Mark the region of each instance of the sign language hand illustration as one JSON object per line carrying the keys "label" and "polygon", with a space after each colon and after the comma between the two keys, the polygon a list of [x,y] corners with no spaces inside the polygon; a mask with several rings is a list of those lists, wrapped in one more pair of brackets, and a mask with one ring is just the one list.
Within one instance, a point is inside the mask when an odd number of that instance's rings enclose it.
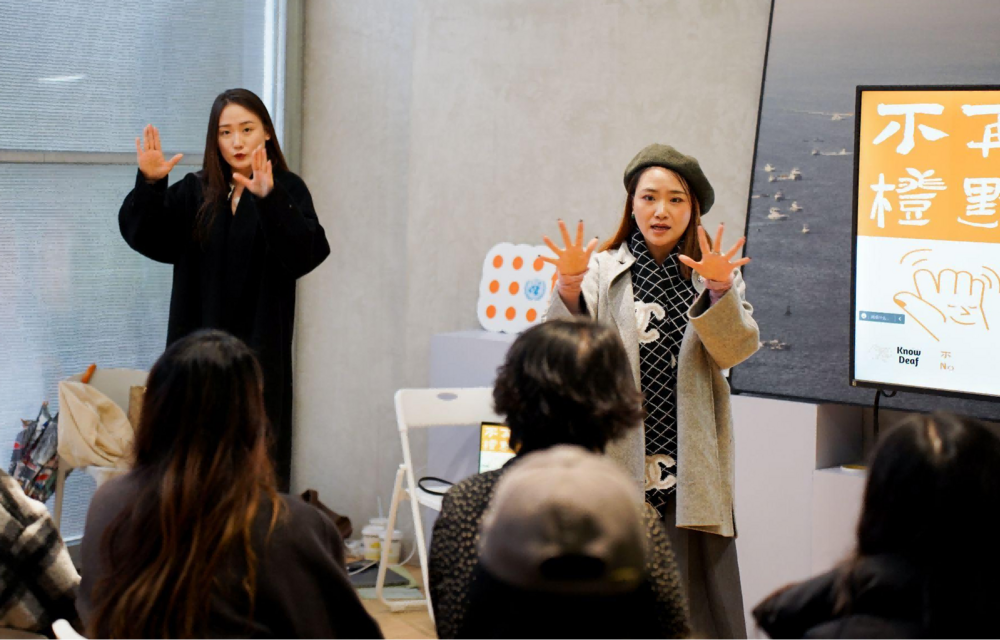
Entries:
{"label": "sign language hand illustration", "polygon": [[985,291],[995,289],[992,281],[988,276],[978,277],[968,271],[945,268],[935,273],[926,268],[915,271],[913,281],[916,292],[902,291],[893,296],[894,302],[938,342],[948,327],[963,327],[980,326],[988,331],[990,327],[985,304],[988,299]]}

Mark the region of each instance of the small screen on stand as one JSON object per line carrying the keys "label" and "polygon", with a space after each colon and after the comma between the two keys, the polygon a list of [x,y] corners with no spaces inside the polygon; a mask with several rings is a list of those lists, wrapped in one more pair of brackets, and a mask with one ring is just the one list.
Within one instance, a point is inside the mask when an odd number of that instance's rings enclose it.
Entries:
{"label": "small screen on stand", "polygon": [[479,473],[500,469],[505,463],[517,454],[509,448],[510,430],[507,426],[500,424],[483,422],[481,426],[481,431],[479,465]]}

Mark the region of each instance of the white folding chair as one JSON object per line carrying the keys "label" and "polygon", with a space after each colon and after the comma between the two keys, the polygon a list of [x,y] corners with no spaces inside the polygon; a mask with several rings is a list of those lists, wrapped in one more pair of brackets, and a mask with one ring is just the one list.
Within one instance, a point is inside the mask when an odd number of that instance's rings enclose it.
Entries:
{"label": "white folding chair", "polygon": [[[478,425],[482,422],[500,422],[501,418],[493,411],[492,387],[477,388],[403,389],[396,391],[394,401],[404,460],[397,472],[388,519],[386,536],[381,548],[382,554],[376,584],[376,596],[393,612],[417,606],[426,606],[433,622],[434,618],[429,587],[428,564],[420,512],[420,504],[440,512],[443,498],[426,492],[419,488],[415,481],[408,435],[409,430],[429,427]],[[425,597],[419,600],[387,600],[384,595],[385,578],[399,504],[406,499],[410,501],[418,554],[422,573]]]}
{"label": "white folding chair", "polygon": [[[149,372],[129,369],[103,369],[97,368],[88,383],[109,398],[127,414],[129,406],[129,394],[131,386],[145,386]],[[72,467],[60,456],[58,460],[53,518],[56,528],[60,528],[66,477]],[[84,470],[95,480],[98,487],[109,479],[124,473],[124,470],[114,467],[88,466]],[[84,374],[77,374],[66,379],[69,381],[80,381]]]}
{"label": "white folding chair", "polygon": [[52,630],[55,638],[62,640],[86,640],[85,636],[79,634],[66,619],[59,619],[52,623]]}

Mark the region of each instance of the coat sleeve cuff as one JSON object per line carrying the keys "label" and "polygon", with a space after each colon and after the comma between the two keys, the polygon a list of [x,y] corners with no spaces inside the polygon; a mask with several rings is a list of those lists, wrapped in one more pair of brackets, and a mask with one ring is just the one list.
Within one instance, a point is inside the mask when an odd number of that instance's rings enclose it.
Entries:
{"label": "coat sleeve cuff", "polygon": [[712,304],[709,290],[703,291],[689,310],[689,319],[705,347],[720,369],[729,369],[751,356],[759,348],[759,334],[756,324],[745,316],[742,300],[735,286],[720,297],[717,303]]}
{"label": "coat sleeve cuff", "polygon": [[149,193],[154,192],[160,195],[164,194],[167,190],[168,184],[168,177],[161,178],[161,179],[154,182],[148,182],[140,170],[137,169],[137,174],[135,186],[138,193]]}

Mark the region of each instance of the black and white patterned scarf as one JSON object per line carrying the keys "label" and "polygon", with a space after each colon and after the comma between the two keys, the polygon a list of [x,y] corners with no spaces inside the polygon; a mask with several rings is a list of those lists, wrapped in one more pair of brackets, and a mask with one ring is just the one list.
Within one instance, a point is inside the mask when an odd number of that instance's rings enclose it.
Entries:
{"label": "black and white patterned scarf", "polygon": [[681,343],[687,324],[687,313],[697,294],[690,280],[681,274],[677,247],[659,266],[649,252],[640,230],[636,228],[629,240],[629,247],[636,260],[631,269],[631,275],[639,340],[640,380],[645,412],[646,501],[662,515],[668,498],[676,490],[677,456],[677,421],[676,398],[677,361]]}

